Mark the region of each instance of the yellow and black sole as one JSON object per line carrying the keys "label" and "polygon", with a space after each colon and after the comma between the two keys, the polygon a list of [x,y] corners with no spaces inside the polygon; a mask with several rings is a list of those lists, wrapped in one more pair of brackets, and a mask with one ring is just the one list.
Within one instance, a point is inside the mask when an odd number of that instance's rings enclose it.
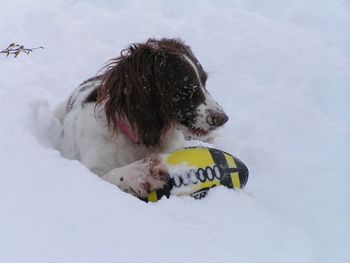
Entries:
{"label": "yellow and black sole", "polygon": [[233,189],[243,189],[248,180],[249,172],[247,167],[242,161],[230,154],[220,150],[212,148],[200,147],[190,147],[178,150],[169,154],[166,161],[169,166],[184,165],[190,167],[188,171],[182,174],[171,174],[168,182],[164,188],[151,192],[147,199],[144,201],[155,202],[164,196],[169,197],[173,189],[179,189],[185,186],[187,190],[190,189],[187,193],[196,199],[200,199],[205,197],[210,188],[221,185]]}

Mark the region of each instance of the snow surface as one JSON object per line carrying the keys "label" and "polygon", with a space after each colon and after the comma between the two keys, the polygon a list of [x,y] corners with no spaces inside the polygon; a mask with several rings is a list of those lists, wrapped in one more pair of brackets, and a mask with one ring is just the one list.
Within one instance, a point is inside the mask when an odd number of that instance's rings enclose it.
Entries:
{"label": "snow surface", "polygon": [[[1,0],[0,47],[5,48],[11,41],[33,47],[43,45],[45,49],[15,58],[0,56],[0,165],[0,263],[31,262],[35,263],[100,262],[346,262],[350,262],[350,103],[350,2],[346,0],[311,1],[246,0],[224,1],[106,1],[53,0],[9,1]],[[181,37],[190,45],[209,74],[208,88],[230,116],[230,121],[222,130],[216,146],[237,156],[245,162],[250,170],[250,179],[245,190],[237,192],[222,188],[212,189],[205,200],[175,197],[152,204],[146,204],[101,180],[78,162],[64,159],[51,146],[55,145],[55,123],[49,110],[66,98],[79,83],[95,74],[105,61],[118,54],[127,44],[145,40],[149,37]],[[33,123],[33,116],[40,119],[40,123]]]}

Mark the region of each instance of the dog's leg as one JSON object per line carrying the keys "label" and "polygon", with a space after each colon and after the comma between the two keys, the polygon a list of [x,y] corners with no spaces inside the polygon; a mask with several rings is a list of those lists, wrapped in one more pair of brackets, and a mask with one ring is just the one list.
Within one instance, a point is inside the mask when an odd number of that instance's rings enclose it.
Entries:
{"label": "dog's leg", "polygon": [[169,178],[167,165],[163,159],[164,156],[160,154],[152,154],[146,158],[132,163],[126,166],[118,168],[112,169],[102,176],[103,179],[111,183],[117,185],[121,189],[126,192],[130,193],[138,197],[144,198],[148,196],[151,191],[162,188],[165,185]]}

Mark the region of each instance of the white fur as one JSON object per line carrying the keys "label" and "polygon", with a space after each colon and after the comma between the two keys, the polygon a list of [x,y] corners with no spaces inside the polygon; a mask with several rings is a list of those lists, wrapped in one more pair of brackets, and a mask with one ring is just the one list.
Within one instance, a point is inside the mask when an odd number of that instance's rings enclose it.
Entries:
{"label": "white fur", "polygon": [[159,159],[160,163],[151,170],[149,158],[144,161],[137,161],[144,159],[154,152],[168,152],[183,146],[185,141],[181,131],[177,129],[173,129],[162,144],[160,148],[151,150],[143,145],[137,144],[133,142],[124,134],[120,132],[114,135],[108,127],[106,117],[103,110],[92,103],[81,104],[95,86],[90,86],[92,87],[82,92],[78,92],[79,87],[72,96],[75,101],[74,105],[71,110],[64,115],[61,104],[55,112],[58,119],[62,120],[63,128],[61,143],[59,149],[63,156],[69,159],[74,159],[78,160],[92,171],[104,179],[116,185],[125,191],[136,195],[145,197],[146,193],[143,184],[148,182],[151,186],[151,190],[159,188],[164,184],[164,180],[157,180],[157,172],[162,171],[166,173],[166,167],[160,157],[154,157]]}

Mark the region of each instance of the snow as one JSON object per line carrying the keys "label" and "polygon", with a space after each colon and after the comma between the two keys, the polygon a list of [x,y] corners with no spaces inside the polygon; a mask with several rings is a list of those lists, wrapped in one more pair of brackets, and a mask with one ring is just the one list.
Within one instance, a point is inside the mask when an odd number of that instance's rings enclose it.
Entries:
{"label": "snow", "polygon": [[[315,1],[240,0],[232,1],[129,1],[18,0],[14,1],[1,1],[0,46],[4,48],[13,41],[31,47],[42,46],[46,48],[15,58],[0,56],[0,162],[2,170],[0,174],[0,263],[28,262],[210,262],[350,262],[349,238],[350,234],[350,103],[350,6],[348,1],[334,0]],[[223,188],[212,189],[206,199],[199,201],[186,197],[175,197],[152,204],[143,203],[97,177],[78,162],[64,159],[54,148],[57,129],[50,110],[69,95],[78,84],[95,74],[105,61],[115,56],[130,43],[144,41],[150,37],[180,37],[189,44],[209,74],[208,89],[225,109],[231,120],[221,131],[216,147],[235,155],[245,162],[250,170],[250,178],[245,190],[237,192]]]}

